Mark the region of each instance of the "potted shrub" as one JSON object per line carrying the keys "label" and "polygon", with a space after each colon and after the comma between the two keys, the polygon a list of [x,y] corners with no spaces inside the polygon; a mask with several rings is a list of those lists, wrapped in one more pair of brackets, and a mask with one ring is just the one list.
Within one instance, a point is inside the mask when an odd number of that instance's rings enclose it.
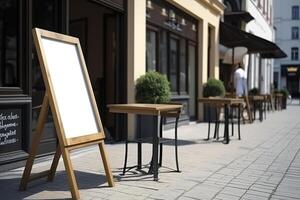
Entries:
{"label": "potted shrub", "polygon": [[282,88],[279,92],[283,95],[282,98],[282,106],[281,104],[282,109],[286,109],[287,100],[289,93],[287,89],[285,87],[283,90]]}
{"label": "potted shrub", "polygon": [[249,90],[248,94],[251,95],[259,95],[259,89],[257,88],[253,88]]}
{"label": "potted shrub", "polygon": [[[203,89],[203,97],[223,97],[225,94],[225,88],[223,83],[221,80],[213,79],[215,78],[211,78],[204,84]],[[214,107],[210,107],[206,105],[204,105],[204,121],[208,121],[210,117],[211,120],[216,120],[217,118],[217,109]]]}
{"label": "potted shrub", "polygon": [[208,82],[204,84],[203,89],[203,97],[214,97],[218,96],[223,97],[225,94],[225,88],[223,82],[221,80],[213,79],[215,78],[211,78],[207,81]]}
{"label": "potted shrub", "polygon": [[[170,84],[166,76],[154,71],[150,71],[143,75],[137,79],[135,89],[136,92],[135,95],[136,102],[141,103],[153,103],[157,104],[162,103],[166,103],[170,102],[171,93],[170,88]],[[152,136],[153,132],[157,132],[157,121],[155,116],[149,116],[143,115],[137,117],[137,137],[139,138],[144,137],[148,137]]]}
{"label": "potted shrub", "polygon": [[170,88],[170,84],[165,76],[159,73],[154,71],[150,71],[143,75],[137,79],[135,88],[136,90],[135,99],[136,97],[136,102],[141,103],[166,103],[170,101],[170,94],[171,96]]}

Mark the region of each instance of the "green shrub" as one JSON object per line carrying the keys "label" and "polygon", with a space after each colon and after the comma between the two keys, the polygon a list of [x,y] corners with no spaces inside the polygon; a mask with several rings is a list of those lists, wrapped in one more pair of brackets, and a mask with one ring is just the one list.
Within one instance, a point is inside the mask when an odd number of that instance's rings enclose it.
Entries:
{"label": "green shrub", "polygon": [[135,85],[136,93],[135,98],[138,103],[166,103],[170,101],[170,94],[171,96],[170,88],[170,84],[165,76],[157,72],[153,71],[150,71],[143,75],[137,79],[136,86]]}
{"label": "green shrub", "polygon": [[258,95],[259,93],[259,89],[257,88],[253,88],[251,89],[250,89],[248,93],[250,94],[248,95]]}
{"label": "green shrub", "polygon": [[281,93],[280,90],[276,89],[274,89],[273,92],[273,94]]}
{"label": "green shrub", "polygon": [[289,95],[289,93],[287,89],[285,87],[283,90],[282,88],[279,92],[283,95],[283,97],[287,98]]}
{"label": "green shrub", "polygon": [[208,82],[204,84],[203,89],[203,97],[212,97],[219,96],[223,97],[225,94],[225,88],[223,82],[221,80],[213,79],[215,78],[211,78],[207,81]]}

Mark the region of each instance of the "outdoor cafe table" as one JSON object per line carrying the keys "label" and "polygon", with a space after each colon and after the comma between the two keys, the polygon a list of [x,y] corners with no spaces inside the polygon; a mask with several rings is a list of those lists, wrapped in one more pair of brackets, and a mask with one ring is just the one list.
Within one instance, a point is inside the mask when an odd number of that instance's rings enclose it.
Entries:
{"label": "outdoor cafe table", "polygon": [[283,94],[279,93],[275,93],[274,97],[275,99],[275,104],[274,102],[275,106],[276,111],[277,110],[281,110],[282,108],[282,102]]}
{"label": "outdoor cafe table", "polygon": [[197,100],[201,103],[208,104],[214,106],[223,106],[224,108],[224,127],[225,125],[224,132],[224,139],[223,143],[226,144],[228,144],[230,140],[229,135],[229,108],[232,106],[241,106],[244,102],[244,100],[240,98],[236,98],[218,97],[202,97],[204,98],[200,98]]}
{"label": "outdoor cafe table", "polygon": [[[256,117],[256,113],[257,103],[259,107],[259,120],[262,121],[263,121],[263,109],[266,109],[262,107],[264,106],[263,105],[266,99],[265,95],[249,95],[248,97],[250,102],[252,102],[253,109],[253,113],[254,115],[253,117],[254,121]],[[266,116],[266,111],[265,114]]]}
{"label": "outdoor cafe table", "polygon": [[[152,136],[152,167],[155,181],[158,181],[158,151],[159,139],[160,128],[161,118],[164,114],[165,113],[173,112],[177,112],[181,113],[182,105],[174,104],[147,104],[133,103],[131,104],[114,104],[108,105],[109,111],[113,113],[137,114],[142,115],[149,115],[156,116],[157,120],[157,132],[154,132]],[[142,152],[138,152],[139,155]]]}

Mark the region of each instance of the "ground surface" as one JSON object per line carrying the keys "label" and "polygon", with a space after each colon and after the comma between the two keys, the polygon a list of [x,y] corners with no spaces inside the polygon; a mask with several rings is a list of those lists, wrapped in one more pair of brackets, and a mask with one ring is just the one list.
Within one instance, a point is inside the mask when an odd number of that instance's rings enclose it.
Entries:
{"label": "ground surface", "polygon": [[[200,199],[251,199],[255,200],[264,199],[282,199],[286,200],[293,199],[300,199],[300,105],[289,105],[287,110],[267,113],[267,119],[261,123],[257,121],[253,124],[242,125],[242,140],[238,140],[236,135],[232,137],[229,146],[213,140],[205,141],[207,134],[207,124],[203,123],[180,127],[178,131],[179,137],[179,160],[181,173],[173,172],[175,165],[174,146],[170,144],[164,146],[163,166],[160,170],[159,181],[154,183],[152,176],[133,169],[124,176],[120,175],[124,157],[124,143],[106,145],[116,185],[112,188],[107,187],[100,156],[97,147],[91,147],[72,154],[72,159],[82,199],[115,199],[119,200],[130,199],[179,199],[183,200]],[[61,160],[54,182],[49,183],[44,180],[40,180],[30,183],[26,192],[19,192],[18,187],[23,168],[13,170],[0,174],[0,199],[71,199],[66,174]],[[136,164],[136,144],[129,144],[129,166]],[[143,148],[143,164],[149,162],[151,153],[151,145],[145,144]],[[49,160],[34,165],[34,172],[49,168]],[[174,130],[169,130],[164,134],[168,137],[173,138]]]}

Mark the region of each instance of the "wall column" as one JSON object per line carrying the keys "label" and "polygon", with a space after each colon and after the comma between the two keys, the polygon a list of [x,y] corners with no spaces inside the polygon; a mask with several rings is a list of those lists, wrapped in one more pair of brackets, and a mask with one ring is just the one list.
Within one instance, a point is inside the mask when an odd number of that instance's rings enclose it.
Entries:
{"label": "wall column", "polygon": [[[198,75],[198,83],[197,81],[198,89],[198,98],[202,97],[203,85],[207,80],[207,72],[208,54],[207,50],[208,46],[208,39],[207,41],[208,35],[208,25],[207,21],[203,20],[199,20],[198,27]],[[204,113],[203,104],[198,103],[198,121],[203,121]]]}
{"label": "wall column", "polygon": [[218,79],[219,79],[219,31],[218,33],[219,27],[215,27],[211,26],[211,40],[210,57],[210,73],[211,77]]}
{"label": "wall column", "polygon": [[[146,55],[146,0],[128,0],[128,16],[127,20],[128,24],[127,43],[128,47],[127,58],[128,62],[127,63],[128,68],[127,73],[127,102],[131,103],[135,102],[135,80],[141,75],[145,74],[146,69],[145,65]],[[135,121],[133,115],[128,115],[128,133],[135,133]]]}

